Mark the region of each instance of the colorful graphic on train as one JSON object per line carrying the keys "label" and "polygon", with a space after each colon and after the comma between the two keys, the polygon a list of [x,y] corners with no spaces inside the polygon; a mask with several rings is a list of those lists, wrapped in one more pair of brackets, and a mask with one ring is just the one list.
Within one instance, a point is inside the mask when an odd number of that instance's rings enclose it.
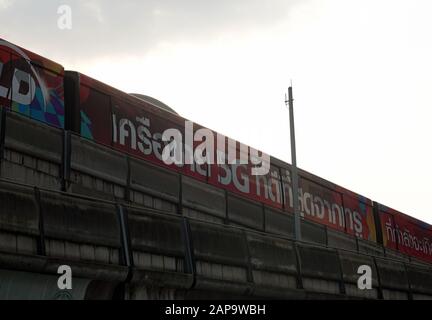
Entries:
{"label": "colorful graphic on train", "polygon": [[63,67],[49,60],[36,55],[10,43],[0,39],[0,105],[31,118],[59,128],[64,128],[65,111],[64,104]]}
{"label": "colorful graphic on train", "polygon": [[[58,64],[0,39],[0,106],[4,107],[31,118],[59,128],[65,129],[65,115],[67,129],[76,134],[119,151],[191,177],[225,190],[260,203],[267,210],[276,210],[283,214],[293,214],[293,196],[289,164],[272,158],[269,171],[266,175],[251,175],[251,163],[245,164],[166,164],[162,158],[162,151],[167,144],[162,138],[163,132],[168,129],[177,129],[185,138],[187,130],[187,120],[173,113],[167,112],[155,106],[91,78],[73,71],[66,71]],[[381,243],[388,249],[396,250],[409,256],[432,262],[432,226],[382,205],[375,205],[371,200],[300,169],[298,197],[301,215],[306,219],[359,238]],[[213,131],[212,149],[218,156],[228,149],[220,150],[216,140],[217,133]],[[241,143],[235,141],[235,149],[239,157],[246,150]],[[193,135],[203,127],[193,123]],[[64,79],[69,80],[65,96]],[[196,143],[194,138],[192,153],[201,141]]]}
{"label": "colorful graphic on train", "polygon": [[[176,129],[185,138],[188,124],[193,126],[193,134],[203,126],[186,121],[180,116],[161,111],[122,92],[114,89],[84,75],[79,74],[79,89],[81,120],[81,135],[118,150],[197,179],[219,188],[228,190],[239,195],[287,212],[293,212],[293,198],[289,166],[279,167],[272,164],[267,175],[251,175],[252,164],[222,164],[218,163],[208,164],[175,164],[167,165],[162,158],[162,151],[168,142],[162,141],[162,133],[168,129]],[[299,185],[299,203],[302,216],[306,219],[323,224],[333,229],[350,234],[359,238],[376,241],[376,230],[373,212],[372,201],[335,185],[324,186],[318,182],[316,177],[306,177],[301,174]],[[228,139],[224,151],[218,150],[217,133],[213,132],[211,140],[214,154],[224,153],[227,159]],[[246,146],[232,139],[239,159],[242,152],[251,152]],[[194,151],[201,142],[193,142]]]}

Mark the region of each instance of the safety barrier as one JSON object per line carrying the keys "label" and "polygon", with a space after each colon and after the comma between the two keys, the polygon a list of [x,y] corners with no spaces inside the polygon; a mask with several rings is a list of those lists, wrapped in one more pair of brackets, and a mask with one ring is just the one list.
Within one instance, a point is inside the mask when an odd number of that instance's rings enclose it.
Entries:
{"label": "safety barrier", "polygon": [[126,238],[126,246],[130,248],[130,264],[134,269],[133,275],[131,275],[131,280],[133,295],[139,295],[140,288],[144,283],[145,286],[166,288],[187,289],[191,287],[193,279],[192,272],[192,268],[188,251],[188,235],[185,229],[184,221],[182,217],[171,215],[163,215],[155,213],[150,210],[146,210],[130,207],[126,207],[122,210],[126,218],[125,221],[129,239]]}
{"label": "safety barrier", "polygon": [[331,247],[350,250],[353,251],[357,251],[358,249],[357,243],[356,239],[351,236],[345,234],[341,232],[338,232],[333,230],[327,229],[327,244],[330,248]]}
{"label": "safety barrier", "polygon": [[342,278],[341,267],[337,252],[335,250],[306,245],[303,244],[298,246],[298,255],[303,288],[308,291],[316,291],[336,295],[345,293],[344,291]]}
{"label": "safety barrier", "polygon": [[178,203],[179,199],[180,188],[179,175],[163,168],[131,158],[129,161],[130,181],[129,189],[138,191],[142,193],[152,195],[168,201]]}
{"label": "safety barrier", "polygon": [[[86,293],[79,297],[113,298],[115,292],[127,292],[127,297],[133,299],[148,298],[233,297],[309,298],[426,299],[432,297],[432,285],[431,268],[350,250],[329,248],[324,245],[307,242],[296,242],[291,239],[248,229],[196,220],[157,210],[37,188],[2,180],[0,184],[0,197],[2,204],[0,218],[0,234],[2,238],[0,252],[0,268],[6,272],[0,273],[0,281],[6,282],[1,275],[13,271],[55,276],[59,264],[71,265],[75,277],[87,281]],[[372,271],[372,290],[360,290],[357,285],[359,277],[358,268],[363,265],[370,266]],[[98,295],[98,288],[103,288],[104,295]]]}
{"label": "safety barrier", "polygon": [[[348,296],[367,299],[379,299],[379,286],[378,275],[373,257],[348,251],[339,250],[339,257],[341,264],[343,279],[345,287],[345,291]],[[372,283],[371,281],[372,288],[365,290],[359,290],[358,285],[359,275],[358,271],[361,266],[367,266],[371,268]]]}
{"label": "safety barrier", "polygon": [[191,234],[192,246],[191,250],[193,254],[196,275],[195,286],[198,290],[212,290],[221,291],[234,294],[246,294],[251,291],[252,281],[249,266],[249,256],[246,241],[243,230],[226,226],[214,224],[208,224],[199,221],[189,220]]}
{"label": "safety barrier", "polygon": [[228,213],[228,217],[229,221],[237,225],[244,226],[258,230],[263,230],[264,220],[263,208],[262,205],[248,201],[239,197],[232,195],[228,195],[227,200]]}
{"label": "safety barrier", "polygon": [[265,208],[265,232],[288,237],[289,238],[294,238],[294,220],[292,215],[287,215],[287,214],[273,209]]}
{"label": "safety barrier", "polygon": [[382,258],[375,258],[377,270],[380,280],[380,286],[382,293],[384,299],[408,299],[410,296],[410,286],[408,280],[406,269],[404,263],[390,260],[386,260]]}
{"label": "safety barrier", "polygon": [[406,270],[410,285],[411,294],[413,299],[417,300],[418,299],[425,299],[432,300],[432,276],[431,269],[425,267],[413,265],[406,264]]}
{"label": "safety barrier", "polygon": [[12,112],[7,112],[2,107],[2,122],[0,147],[1,151],[1,177],[32,185],[59,190],[61,187],[61,176],[63,136],[62,130],[40,124],[35,121]]}
{"label": "safety barrier", "polygon": [[[1,177],[38,187],[64,191],[112,201],[122,201],[135,205],[175,213],[180,213],[186,217],[249,228],[293,238],[293,220],[290,214],[244,198],[208,184],[142,160],[137,159],[69,132],[54,128],[2,108],[1,113],[0,143]],[[346,233],[337,231],[320,224],[302,220],[301,227],[304,241],[342,249],[347,249],[375,255],[384,256],[420,264],[424,262],[390,250],[384,250],[381,244],[354,238]],[[329,182],[323,186],[331,188],[333,184]],[[314,178],[309,174],[308,178]]]}
{"label": "safety barrier", "polygon": [[31,254],[36,255],[41,251],[40,247],[39,228],[39,215],[37,205],[35,201],[33,188],[5,182],[0,182],[0,247],[2,251],[14,253]]}
{"label": "safety barrier", "polygon": [[254,287],[253,295],[276,298],[302,298],[304,294],[301,289],[301,281],[298,271],[298,262],[295,245],[292,241],[275,237],[269,235],[255,234],[246,234],[250,255],[250,262]]}
{"label": "safety barrier", "polygon": [[191,209],[199,211],[222,218],[226,218],[226,208],[225,191],[210,185],[185,176],[182,176],[182,205]]}
{"label": "safety barrier", "polygon": [[[243,198],[230,192],[131,157],[66,132],[33,121],[3,109],[0,148],[1,153],[0,210],[0,268],[45,274],[54,274],[58,264],[64,261],[73,266],[78,277],[91,280],[88,291],[104,286],[108,298],[112,297],[115,288],[121,287],[129,293],[131,298],[189,297],[227,293],[233,296],[293,297],[318,297],[322,295],[338,297],[423,299],[432,297],[428,275],[430,265],[372,242],[355,238],[349,235],[306,220],[301,221],[302,243],[293,242],[293,215]],[[374,274],[373,290],[360,291],[356,286],[356,269],[361,264],[371,265]]]}

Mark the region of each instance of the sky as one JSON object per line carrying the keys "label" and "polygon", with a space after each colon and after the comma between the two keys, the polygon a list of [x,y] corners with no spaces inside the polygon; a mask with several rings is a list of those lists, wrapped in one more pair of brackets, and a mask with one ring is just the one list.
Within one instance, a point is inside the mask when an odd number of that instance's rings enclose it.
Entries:
{"label": "sky", "polygon": [[[432,224],[432,212],[429,207],[432,196],[432,172],[429,167],[432,162],[432,97],[430,88],[432,84],[432,2],[427,0],[218,0],[158,0],[87,1],[71,0],[56,1],[0,0],[0,37],[62,64],[66,69],[79,71],[127,92],[147,94],[166,103],[184,117],[290,163],[289,114],[284,102],[284,95],[291,80],[293,85],[297,152],[297,162],[299,167],[369,198]],[[71,29],[59,29],[58,24],[60,4],[71,7]]]}

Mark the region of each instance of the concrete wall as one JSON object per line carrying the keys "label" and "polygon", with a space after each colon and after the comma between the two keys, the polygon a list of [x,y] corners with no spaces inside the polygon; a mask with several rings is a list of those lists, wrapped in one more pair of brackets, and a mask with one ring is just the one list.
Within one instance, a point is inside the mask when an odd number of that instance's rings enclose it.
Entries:
{"label": "concrete wall", "polygon": [[[42,275],[55,276],[59,265],[66,264],[71,266],[75,277],[88,280],[90,284],[83,297],[112,298],[115,292],[123,292],[122,297],[137,299],[220,297],[314,298],[422,299],[432,297],[432,287],[431,268],[351,250],[330,248],[325,245],[308,242],[298,243],[286,237],[254,231],[248,228],[212,223],[184,217],[176,213],[163,213],[157,210],[42,189],[33,188],[12,182],[0,181],[0,198],[2,202],[0,218],[0,268],[9,272],[16,271]],[[357,286],[358,275],[357,270],[360,265],[368,265],[372,267],[373,290],[359,290]]]}
{"label": "concrete wall", "polygon": [[[59,264],[70,264],[78,278],[90,281],[82,297],[112,298],[114,294],[131,299],[174,299],[207,297],[336,298],[378,298],[423,299],[432,297],[429,265],[382,247],[372,242],[360,240],[309,221],[301,222],[303,243],[293,242],[293,218],[286,213],[243,198],[196,180],[133,158],[87,140],[32,121],[12,113],[7,113],[5,138],[2,144],[3,155],[1,163],[0,198],[0,269],[42,275],[55,275]],[[373,271],[373,290],[359,290],[356,284],[358,265],[370,265]]]}
{"label": "concrete wall", "polygon": [[40,124],[37,122],[11,112],[7,112],[5,122],[5,133],[4,140],[0,142],[2,145],[1,177],[28,184],[59,190],[61,187],[61,175],[63,136],[63,132],[58,129]]}

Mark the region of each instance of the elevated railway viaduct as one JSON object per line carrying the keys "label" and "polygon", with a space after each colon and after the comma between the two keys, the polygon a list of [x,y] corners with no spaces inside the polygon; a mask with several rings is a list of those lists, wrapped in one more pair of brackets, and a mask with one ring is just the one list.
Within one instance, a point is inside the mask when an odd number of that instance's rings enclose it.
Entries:
{"label": "elevated railway viaduct", "polygon": [[[303,240],[299,243],[292,239],[292,217],[209,185],[125,155],[82,138],[67,131],[54,128],[2,109],[0,137],[0,299],[197,299],[201,298],[382,299],[432,299],[432,270],[430,265],[369,241],[361,240],[305,220],[301,224]],[[65,292],[57,288],[57,267],[68,264],[73,270],[73,289]],[[360,290],[357,286],[359,265],[369,265],[372,269],[372,290]]]}

